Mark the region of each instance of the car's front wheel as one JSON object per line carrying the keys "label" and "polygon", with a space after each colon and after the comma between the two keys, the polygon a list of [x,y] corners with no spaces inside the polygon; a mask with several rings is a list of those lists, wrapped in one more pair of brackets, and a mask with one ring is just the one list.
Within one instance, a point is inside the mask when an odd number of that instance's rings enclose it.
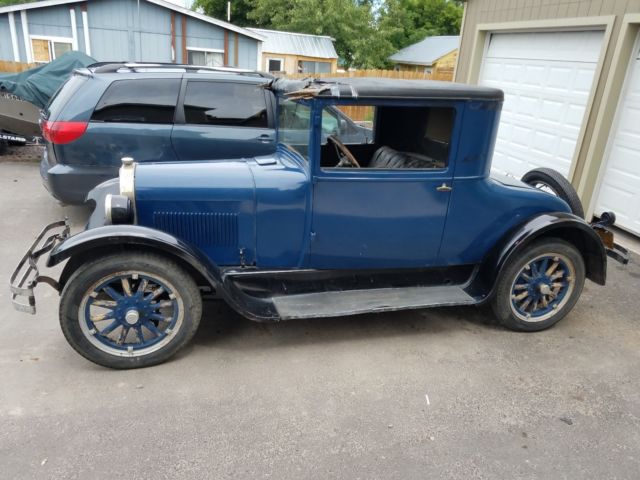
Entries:
{"label": "car's front wheel", "polygon": [[200,292],[192,277],[182,268],[169,259],[162,256],[140,252],[131,252],[110,255],[98,258],[79,267],[68,280],[61,295],[60,310],[60,321],[63,332],[70,345],[80,354],[91,361],[106,367],[122,369],[145,367],[164,362],[189,342],[197,329],[202,313],[202,304]]}
{"label": "car's front wheel", "polygon": [[539,331],[550,327],[566,316],[576,303],[581,294],[585,279],[585,267],[582,255],[573,245],[560,239],[548,238],[535,242],[519,255],[508,262],[498,280],[492,306],[497,319],[508,328],[520,331]]}

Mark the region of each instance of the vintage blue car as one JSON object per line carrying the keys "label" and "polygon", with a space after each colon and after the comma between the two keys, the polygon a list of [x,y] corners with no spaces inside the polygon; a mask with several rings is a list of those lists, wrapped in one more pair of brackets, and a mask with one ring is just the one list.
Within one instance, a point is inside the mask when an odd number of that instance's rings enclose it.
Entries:
{"label": "vintage blue car", "polygon": [[[592,226],[574,213],[563,197],[575,204],[576,196],[567,181],[556,196],[511,178],[491,178],[489,171],[503,97],[501,90],[450,83],[364,79],[273,81],[266,85],[278,98],[277,150],[267,156],[211,161],[140,163],[125,157],[118,178],[101,184],[88,195],[96,205],[86,230],[71,237],[65,220],[46,227],[11,277],[13,300],[18,309],[35,312],[34,286],[40,281],[51,284],[62,294],[59,312],[62,329],[71,346],[91,361],[112,368],[136,368],[161,363],[173,355],[193,337],[201,318],[203,297],[218,297],[248,319],[262,322],[453,305],[476,305],[490,302],[499,322],[514,330],[539,332],[562,319],[578,301],[586,278],[604,286],[607,254],[623,262],[628,259],[607,228],[615,219],[608,213]],[[346,145],[339,137],[322,135],[323,111],[346,106],[358,107],[374,126],[372,138]],[[58,281],[39,275],[36,261],[47,252],[49,267],[68,260]],[[549,187],[563,182],[551,173]]]}

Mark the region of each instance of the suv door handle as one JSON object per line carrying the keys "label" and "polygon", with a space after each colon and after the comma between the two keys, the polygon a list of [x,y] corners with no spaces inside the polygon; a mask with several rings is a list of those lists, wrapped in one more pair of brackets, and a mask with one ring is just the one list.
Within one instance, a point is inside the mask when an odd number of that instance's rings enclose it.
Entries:
{"label": "suv door handle", "polygon": [[257,140],[261,143],[271,143],[274,141],[274,137],[272,135],[268,134],[263,134],[259,136],[258,135]]}
{"label": "suv door handle", "polygon": [[443,182],[440,186],[435,189],[439,192],[450,192],[452,189],[452,187]]}

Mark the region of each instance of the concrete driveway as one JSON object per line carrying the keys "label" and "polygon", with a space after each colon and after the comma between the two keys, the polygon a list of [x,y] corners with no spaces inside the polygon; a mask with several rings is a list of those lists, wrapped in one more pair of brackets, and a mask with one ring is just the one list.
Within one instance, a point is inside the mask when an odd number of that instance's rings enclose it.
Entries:
{"label": "concrete driveway", "polygon": [[128,478],[356,479],[489,478],[638,478],[640,467],[640,271],[637,255],[626,269],[610,261],[606,288],[588,282],[577,308],[555,328],[538,334],[512,333],[494,324],[487,308],[452,308],[262,325],[246,321],[219,304],[209,304],[195,342],[171,362],[153,368],[131,371],[111,371],[85,361],[66,344],[57,321],[58,296],[47,286],[38,287],[38,314],[32,317],[12,310],[7,287],[10,271],[43,225],[68,214],[78,230],[88,213],[80,208],[58,206],[41,187],[36,164],[0,164],[0,447],[0,478]]}

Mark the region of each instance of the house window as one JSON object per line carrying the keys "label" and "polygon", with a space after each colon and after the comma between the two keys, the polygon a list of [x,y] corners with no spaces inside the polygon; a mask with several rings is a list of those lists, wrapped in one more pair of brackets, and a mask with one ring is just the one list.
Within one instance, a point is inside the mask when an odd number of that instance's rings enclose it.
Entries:
{"label": "house window", "polygon": [[321,62],[307,61],[299,60],[298,63],[298,73],[331,73],[331,62]]}
{"label": "house window", "polygon": [[188,52],[188,64],[192,65],[207,66],[209,67],[224,66],[224,50],[206,49],[199,49],[187,48]]}
{"label": "house window", "polygon": [[283,59],[279,58],[267,58],[267,67],[269,72],[280,72],[284,71],[283,64]]}
{"label": "house window", "polygon": [[46,63],[51,61],[72,50],[72,39],[61,38],[31,37],[31,43],[34,62],[39,63]]}

